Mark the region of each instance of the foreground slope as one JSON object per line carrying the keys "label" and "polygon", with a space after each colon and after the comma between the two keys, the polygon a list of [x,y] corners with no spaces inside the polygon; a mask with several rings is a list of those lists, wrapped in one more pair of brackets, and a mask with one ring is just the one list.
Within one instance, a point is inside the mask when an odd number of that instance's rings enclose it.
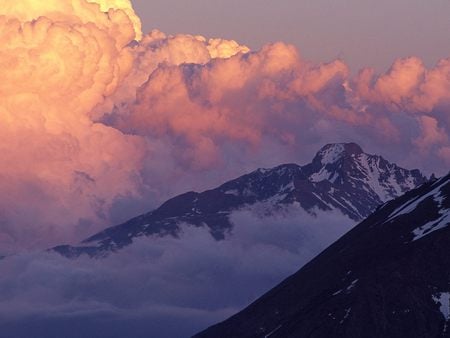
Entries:
{"label": "foreground slope", "polygon": [[450,337],[449,317],[450,273],[450,175],[436,181],[430,182],[381,207],[373,214],[300,270],[241,312],[222,323],[214,326],[199,334],[195,338],[256,337],[387,337]]}
{"label": "foreground slope", "polygon": [[337,210],[356,222],[365,218],[379,205],[406,192],[426,182],[427,178],[417,170],[405,170],[379,156],[366,154],[357,144],[351,143],[327,144],[316,155],[311,163],[307,165],[286,164],[270,169],[260,169],[202,193],[189,192],[170,199],[155,210],[117,226],[109,228],[87,239],[78,247],[64,245],[53,249],[69,258],[83,254],[94,256],[117,250],[131,244],[136,237],[156,235],[161,236],[170,235],[175,236],[179,233],[181,224],[208,227],[213,237],[219,240],[224,238],[225,233],[233,227],[229,217],[233,211],[258,207],[263,213],[270,214],[291,206],[299,207],[313,214],[318,210],[328,211]]}

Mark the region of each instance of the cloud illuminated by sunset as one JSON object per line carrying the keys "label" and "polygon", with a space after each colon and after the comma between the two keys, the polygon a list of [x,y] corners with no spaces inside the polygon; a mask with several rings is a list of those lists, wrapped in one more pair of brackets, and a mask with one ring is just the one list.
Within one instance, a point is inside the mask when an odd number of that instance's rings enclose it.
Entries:
{"label": "cloud illuminated by sunset", "polygon": [[373,152],[381,150],[404,165],[419,166],[425,162],[425,170],[444,173],[450,162],[449,118],[450,80],[450,59],[445,59],[429,70],[420,59],[413,57],[397,60],[386,74],[377,75],[372,69],[364,69],[353,78],[342,59],[320,64],[305,60],[295,47],[281,42],[266,45],[260,51],[252,51],[234,41],[182,34],[170,36],[156,30],[142,35],[140,21],[128,0],[116,1],[58,0],[41,1],[25,0],[18,1],[0,0],[0,36],[2,47],[0,54],[0,147],[2,158],[0,165],[0,249],[18,246],[41,247],[79,239],[119,220],[116,210],[121,210],[124,218],[137,210],[127,207],[136,202],[146,211],[165,198],[186,189],[202,189],[250,169],[287,162],[301,162],[326,142],[357,141]]}

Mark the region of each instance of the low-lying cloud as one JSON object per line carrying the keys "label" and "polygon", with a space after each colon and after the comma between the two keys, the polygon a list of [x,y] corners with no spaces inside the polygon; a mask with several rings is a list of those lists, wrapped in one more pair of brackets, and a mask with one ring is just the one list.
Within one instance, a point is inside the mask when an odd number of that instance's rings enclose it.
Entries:
{"label": "low-lying cloud", "polygon": [[129,247],[104,259],[90,259],[86,257],[75,260],[69,260],[53,253],[21,254],[0,260],[0,315],[1,336],[28,337],[31,331],[36,338],[95,336],[108,337],[186,337],[216,322],[226,318],[247,305],[307,262],[351,227],[352,221],[338,213],[319,212],[319,217],[314,217],[301,210],[292,210],[286,213],[262,219],[250,210],[233,213],[232,219],[236,226],[226,239],[218,242],[214,240],[206,228],[184,227],[180,237],[142,238]]}

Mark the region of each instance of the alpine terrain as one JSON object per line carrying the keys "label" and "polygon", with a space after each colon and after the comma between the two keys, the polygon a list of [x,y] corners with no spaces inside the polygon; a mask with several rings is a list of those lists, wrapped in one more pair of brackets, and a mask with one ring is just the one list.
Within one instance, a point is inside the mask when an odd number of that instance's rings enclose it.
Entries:
{"label": "alpine terrain", "polygon": [[324,337],[381,337],[385,338],[412,337],[450,337],[450,175],[437,180],[430,181],[398,198],[383,205],[375,212],[297,272],[241,312],[222,323],[212,327],[194,337],[196,338],[255,337]]}
{"label": "alpine terrain", "polygon": [[292,206],[301,208],[312,214],[320,210],[338,210],[355,222],[360,221],[368,216],[381,204],[423,184],[428,179],[417,170],[405,170],[379,156],[366,154],[355,142],[344,144],[328,144],[318,152],[311,163],[303,166],[295,164],[286,164],[270,169],[260,169],[226,183],[214,189],[200,193],[189,192],[170,199],[155,210],[132,219],[124,223],[107,229],[83,241],[80,246],[75,247],[66,245],[55,247],[54,250],[68,257],[75,257],[85,253],[91,256],[103,255],[131,244],[136,237],[156,235],[161,236],[169,235],[176,236],[182,224],[208,227],[212,236],[220,241],[233,226],[229,215],[236,210],[256,208],[266,214],[278,212]]}

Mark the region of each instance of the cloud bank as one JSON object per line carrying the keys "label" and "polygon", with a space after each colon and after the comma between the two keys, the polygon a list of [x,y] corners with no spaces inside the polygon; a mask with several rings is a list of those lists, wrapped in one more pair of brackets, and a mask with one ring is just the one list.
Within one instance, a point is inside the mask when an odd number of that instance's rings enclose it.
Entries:
{"label": "cloud bank", "polygon": [[142,238],[119,253],[100,260],[84,258],[76,260],[68,260],[56,254],[22,254],[0,260],[0,316],[1,335],[18,338],[27,337],[33,332],[33,337],[40,338],[93,336],[100,337],[187,337],[233,314],[247,305],[307,262],[351,227],[352,221],[340,214],[320,212],[319,218],[300,210],[291,210],[285,214],[261,219],[252,211],[241,211],[233,214],[232,219],[236,226],[224,241],[216,242],[207,229],[184,226],[180,238]]}
{"label": "cloud bank", "polygon": [[449,118],[450,76],[450,59],[441,60],[434,68],[427,69],[419,58],[411,57],[396,60],[387,74],[376,74],[372,69],[364,69],[353,77],[342,59],[320,64],[305,60],[294,47],[283,43],[268,44],[258,51],[252,51],[236,42],[183,34],[168,36],[156,30],[142,35],[140,21],[129,1],[50,0],[44,3],[33,0],[10,1],[0,0],[0,25],[2,49],[0,53],[0,146],[2,157],[0,164],[0,252],[8,252],[23,248],[43,248],[65,242],[75,242],[105,227],[150,209],[176,193],[207,188],[260,166],[269,166],[287,162],[307,162],[324,143],[354,141],[360,143],[367,151],[379,153],[404,166],[445,173],[450,162]]}

